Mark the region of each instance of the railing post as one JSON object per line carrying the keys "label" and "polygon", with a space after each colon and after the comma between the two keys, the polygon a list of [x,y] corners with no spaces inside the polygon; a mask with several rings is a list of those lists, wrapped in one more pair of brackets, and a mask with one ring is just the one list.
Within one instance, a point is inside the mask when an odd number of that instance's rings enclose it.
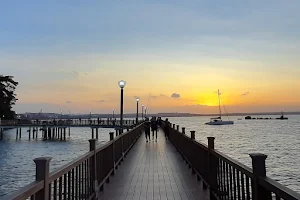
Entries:
{"label": "railing post", "polygon": [[94,191],[97,198],[97,194],[96,190],[98,183],[96,176],[97,178],[96,168],[97,170],[96,161],[96,151],[95,153],[96,145],[96,141],[98,140],[94,139],[90,139],[89,141],[90,147],[90,151],[94,153],[92,157],[91,156],[90,164],[91,162],[90,169],[90,178],[92,185],[93,183],[91,190],[93,193]]}
{"label": "railing post", "polygon": [[185,127],[182,127],[182,134],[185,134]]}
{"label": "railing post", "polygon": [[34,159],[34,161],[36,165],[36,181],[44,181],[44,186],[42,190],[35,194],[35,199],[38,200],[48,200],[49,198],[49,185],[48,181],[49,175],[49,168],[50,160],[53,158],[49,157],[41,157]]}
{"label": "railing post", "polygon": [[262,177],[262,178],[266,177],[266,168],[265,161],[267,157],[267,155],[259,153],[252,153],[254,154],[250,154],[250,156],[252,160],[252,167],[254,176],[253,181],[252,191],[254,200],[270,200],[272,199],[271,192],[270,192],[263,187],[262,188],[259,184],[259,178]]}
{"label": "railing post", "polygon": [[[112,160],[113,158],[113,174],[115,174],[115,150],[114,141],[112,145],[113,145]],[[114,132],[110,132],[109,135],[110,133],[110,141],[113,141],[114,139]]]}
{"label": "railing post", "polygon": [[210,199],[216,199],[215,195],[213,194],[217,192],[218,181],[217,183],[217,176],[218,162],[218,158],[214,157],[211,152],[214,150],[214,142],[215,138],[213,137],[207,137],[208,141],[208,174],[209,176],[208,181],[210,189]]}
{"label": "railing post", "polygon": [[176,128],[177,131],[179,131],[179,125],[177,125]]}
{"label": "railing post", "polygon": [[114,132],[110,132],[109,135],[110,133],[110,141],[114,140]]}
{"label": "railing post", "polygon": [[191,135],[191,139],[193,139],[194,141],[195,137],[195,131],[190,131]]}

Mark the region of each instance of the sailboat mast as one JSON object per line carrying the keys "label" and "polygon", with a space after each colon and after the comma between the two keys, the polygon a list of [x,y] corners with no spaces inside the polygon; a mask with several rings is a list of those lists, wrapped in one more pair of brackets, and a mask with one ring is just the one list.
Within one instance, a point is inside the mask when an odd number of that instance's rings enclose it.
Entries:
{"label": "sailboat mast", "polygon": [[219,107],[220,118],[221,120],[221,113],[220,100],[220,93],[218,88],[218,93]]}

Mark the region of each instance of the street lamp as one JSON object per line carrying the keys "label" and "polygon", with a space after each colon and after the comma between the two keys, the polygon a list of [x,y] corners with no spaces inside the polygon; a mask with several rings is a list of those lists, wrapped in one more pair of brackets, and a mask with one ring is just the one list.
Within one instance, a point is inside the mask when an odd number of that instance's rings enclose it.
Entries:
{"label": "street lamp", "polygon": [[116,118],[114,116],[114,109],[111,111],[113,111],[113,115],[112,119]]}
{"label": "street lamp", "polygon": [[136,124],[138,124],[138,104],[140,99],[138,98],[136,98],[137,106],[136,120]]}
{"label": "street lamp", "polygon": [[144,118],[144,105],[142,105],[142,121]]}
{"label": "street lamp", "polygon": [[126,83],[127,82],[122,80],[118,82],[118,84],[121,89],[121,98],[120,113],[120,125],[122,129],[123,125],[123,90],[126,84]]}

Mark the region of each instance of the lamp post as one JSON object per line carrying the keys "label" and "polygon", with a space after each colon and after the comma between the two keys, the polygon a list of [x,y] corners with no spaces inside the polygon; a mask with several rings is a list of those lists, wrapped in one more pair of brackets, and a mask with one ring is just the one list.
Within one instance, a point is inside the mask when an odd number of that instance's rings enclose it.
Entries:
{"label": "lamp post", "polygon": [[142,105],[142,121],[144,118],[144,105]]}
{"label": "lamp post", "polygon": [[139,98],[136,98],[137,106],[136,120],[136,124],[138,124],[138,108]]}
{"label": "lamp post", "polygon": [[122,129],[123,126],[123,88],[125,87],[126,83],[127,82],[122,80],[118,82],[118,84],[121,89],[121,98],[120,113],[120,125]]}
{"label": "lamp post", "polygon": [[145,107],[145,115],[144,113],[145,119],[147,117],[146,113],[147,115],[147,107]]}
{"label": "lamp post", "polygon": [[113,114],[112,119],[116,118],[114,116],[114,109],[112,110]]}

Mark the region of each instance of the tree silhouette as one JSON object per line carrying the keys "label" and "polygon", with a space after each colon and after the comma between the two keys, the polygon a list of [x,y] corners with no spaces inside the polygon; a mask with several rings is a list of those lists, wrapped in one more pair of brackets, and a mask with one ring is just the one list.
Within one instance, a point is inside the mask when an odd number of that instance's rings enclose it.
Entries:
{"label": "tree silhouette", "polygon": [[0,118],[3,119],[14,119],[15,115],[15,113],[16,112],[12,111],[12,107],[16,102],[17,101],[15,91],[16,87],[18,84],[19,83],[13,80],[13,76],[6,76],[0,75]]}

